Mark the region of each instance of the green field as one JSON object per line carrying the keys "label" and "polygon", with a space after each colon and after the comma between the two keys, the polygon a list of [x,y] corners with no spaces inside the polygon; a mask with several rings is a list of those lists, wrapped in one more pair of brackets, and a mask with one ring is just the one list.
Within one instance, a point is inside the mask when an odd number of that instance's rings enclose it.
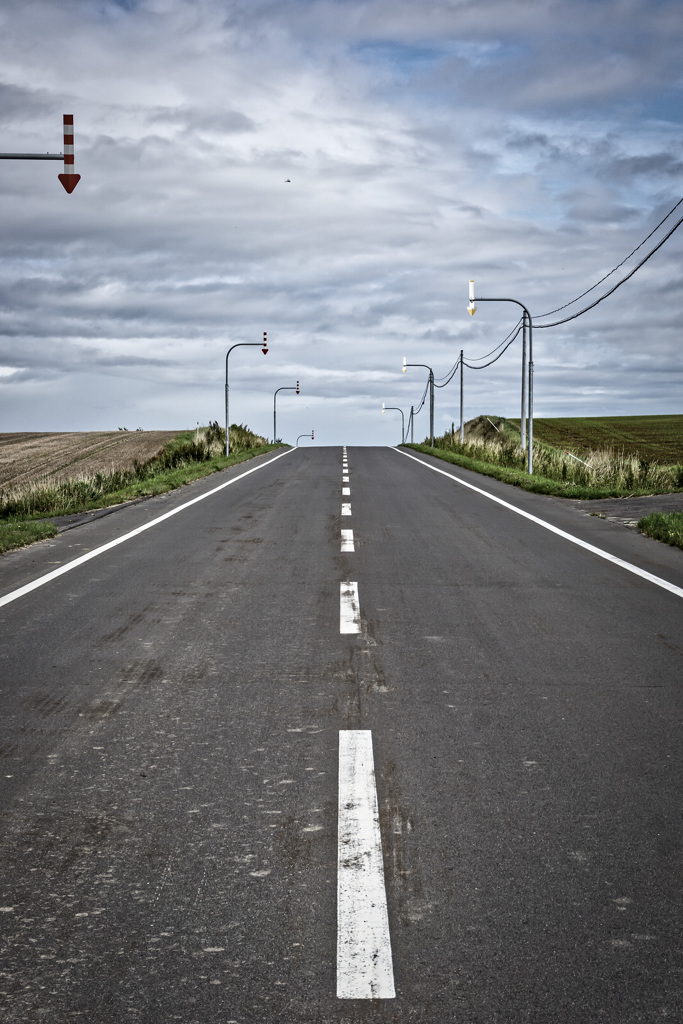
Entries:
{"label": "green field", "polygon": [[[641,459],[667,465],[683,463],[683,415],[665,415],[597,417],[565,418],[534,418],[534,439],[559,448],[570,448],[574,453],[588,452],[592,450],[609,449],[629,455],[639,455]],[[512,420],[516,424],[519,428],[519,420]]]}

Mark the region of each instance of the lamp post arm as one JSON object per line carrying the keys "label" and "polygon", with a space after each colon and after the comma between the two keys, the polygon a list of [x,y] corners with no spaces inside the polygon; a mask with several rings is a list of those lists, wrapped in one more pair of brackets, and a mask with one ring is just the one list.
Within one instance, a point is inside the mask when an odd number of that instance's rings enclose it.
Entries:
{"label": "lamp post arm", "polygon": [[528,435],[527,439],[528,449],[527,470],[530,475],[533,471],[533,357],[532,324],[531,314],[526,306],[518,300],[510,298],[475,298],[470,301],[477,302],[510,302],[516,304],[523,309],[528,327],[528,351],[529,355],[528,372]]}
{"label": "lamp post arm", "polygon": [[401,415],[402,419],[402,439],[401,443],[404,444],[405,442],[405,419],[403,411],[400,407],[387,407],[385,406],[383,410],[384,411],[388,410],[399,411]]}
{"label": "lamp post arm", "polygon": [[279,392],[285,390],[297,390],[296,386],[284,386],[277,389],[274,393],[274,427],[273,442],[275,445],[277,436],[276,423],[276,397]]}
{"label": "lamp post arm", "polygon": [[225,365],[225,412],[226,434],[226,449],[225,451],[226,457],[229,456],[229,390],[228,365],[228,359],[231,352],[238,347],[249,346],[262,347],[262,343],[243,343],[235,344],[229,348],[226,354]]}

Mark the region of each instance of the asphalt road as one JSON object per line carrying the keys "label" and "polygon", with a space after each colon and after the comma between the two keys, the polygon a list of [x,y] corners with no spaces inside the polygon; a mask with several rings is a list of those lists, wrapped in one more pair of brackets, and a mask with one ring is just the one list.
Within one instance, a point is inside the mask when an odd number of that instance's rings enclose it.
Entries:
{"label": "asphalt road", "polygon": [[[0,607],[0,1014],[4,1022],[203,1024],[401,1022],[483,1024],[652,1024],[683,1019],[680,906],[683,598],[456,482],[460,479],[676,587],[683,588],[683,554],[618,526],[431,459],[385,448],[349,448],[349,482],[342,482],[342,450],[307,448],[233,469],[169,495],[125,509],[0,560],[0,599],[237,477],[233,483]],[[337,997],[338,780],[341,730],[371,731],[395,998]],[[360,632],[340,633],[340,584],[358,583]],[[341,529],[353,529],[354,551],[341,551]]]}

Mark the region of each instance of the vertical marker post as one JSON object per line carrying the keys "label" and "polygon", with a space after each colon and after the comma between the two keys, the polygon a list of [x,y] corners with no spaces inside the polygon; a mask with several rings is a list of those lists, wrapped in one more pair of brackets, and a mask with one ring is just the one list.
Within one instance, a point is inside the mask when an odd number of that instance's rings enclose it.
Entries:
{"label": "vertical marker post", "polygon": [[64,172],[57,176],[68,194],[72,193],[80,179],[80,175],[74,173],[74,119],[72,114],[64,114],[63,119],[64,141],[63,153],[64,165]]}

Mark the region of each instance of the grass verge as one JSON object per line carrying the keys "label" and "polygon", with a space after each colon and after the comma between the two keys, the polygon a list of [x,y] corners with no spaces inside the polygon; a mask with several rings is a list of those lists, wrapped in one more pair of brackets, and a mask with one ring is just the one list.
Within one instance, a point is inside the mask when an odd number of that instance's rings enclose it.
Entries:
{"label": "grass verge", "polygon": [[668,544],[683,549],[683,513],[678,512],[670,513],[653,513],[639,520],[637,526],[640,531],[651,538]]}
{"label": "grass verge", "polygon": [[[495,465],[470,456],[445,449],[433,448],[426,444],[406,444],[404,446],[479,473],[519,487],[527,491],[566,498],[582,499],[593,499],[645,495],[653,493],[653,487],[641,488],[636,487],[624,488],[612,486],[594,486],[572,481],[559,481],[535,474],[529,475],[525,470],[514,467]],[[681,489],[671,487],[668,491]]]}
{"label": "grass verge", "polygon": [[47,521],[11,522],[0,522],[0,555],[10,550],[22,547],[40,540],[52,537],[58,533],[58,529],[54,523]]}

